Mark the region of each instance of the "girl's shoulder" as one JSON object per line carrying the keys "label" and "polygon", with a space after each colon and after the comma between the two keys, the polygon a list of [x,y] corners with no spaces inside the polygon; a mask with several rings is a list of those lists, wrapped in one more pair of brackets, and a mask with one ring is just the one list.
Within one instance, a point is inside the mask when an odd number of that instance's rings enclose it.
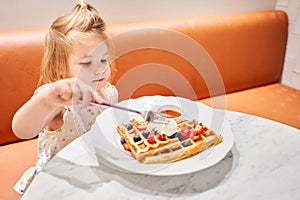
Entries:
{"label": "girl's shoulder", "polygon": [[36,89],[35,90],[33,94],[33,96],[35,96],[39,93],[45,89],[47,89],[49,87],[50,83],[48,83],[40,86]]}

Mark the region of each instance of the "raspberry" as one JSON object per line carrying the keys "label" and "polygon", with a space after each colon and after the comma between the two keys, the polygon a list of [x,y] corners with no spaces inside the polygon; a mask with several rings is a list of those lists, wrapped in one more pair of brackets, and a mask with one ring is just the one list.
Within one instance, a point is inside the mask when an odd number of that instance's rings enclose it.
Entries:
{"label": "raspberry", "polygon": [[155,141],[154,134],[150,133],[152,134],[149,135],[147,140],[149,144],[155,144],[156,142]]}
{"label": "raspberry", "polygon": [[190,138],[191,133],[191,129],[190,131],[191,127],[183,127],[181,130],[182,140],[187,140],[185,139]]}
{"label": "raspberry", "polygon": [[158,133],[156,133],[156,136],[158,140],[163,141],[164,141],[164,136],[162,134]]}

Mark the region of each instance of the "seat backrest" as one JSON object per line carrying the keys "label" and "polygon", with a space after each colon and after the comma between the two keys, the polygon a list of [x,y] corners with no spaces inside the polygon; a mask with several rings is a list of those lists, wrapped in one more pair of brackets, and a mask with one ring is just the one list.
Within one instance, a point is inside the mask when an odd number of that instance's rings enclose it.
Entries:
{"label": "seat backrest", "polygon": [[[117,69],[113,82],[119,90],[120,100],[147,95],[174,95],[194,99],[199,99],[224,93],[232,92],[279,81],[281,74],[284,60],[287,38],[287,30],[288,24],[287,15],[282,11],[273,11],[233,14],[204,17],[193,17],[178,19],[115,24],[107,25],[111,33],[115,51],[115,65]],[[15,137],[11,129],[11,121],[14,114],[32,95],[37,85],[43,49],[45,30],[35,30],[31,31],[5,32],[0,33],[0,72],[1,76],[0,83],[1,98],[0,111],[0,145],[20,140]]]}
{"label": "seat backrest", "polygon": [[202,17],[193,17],[178,19],[117,24],[110,27],[111,32],[115,39],[117,73],[114,82],[120,90],[120,99],[156,94],[181,96],[192,99],[200,99],[220,94],[242,90],[279,81],[281,76],[285,54],[288,30],[288,19],[285,12],[276,10],[222,15]]}
{"label": "seat backrest", "polygon": [[42,31],[19,31],[17,32],[10,32],[0,33],[0,72],[1,76],[0,83],[1,98],[0,111],[0,144],[3,144],[20,140],[16,137],[14,135],[11,128],[11,123],[14,113],[32,96],[33,92],[36,88],[39,75],[39,71],[43,50],[43,41],[44,35]]}

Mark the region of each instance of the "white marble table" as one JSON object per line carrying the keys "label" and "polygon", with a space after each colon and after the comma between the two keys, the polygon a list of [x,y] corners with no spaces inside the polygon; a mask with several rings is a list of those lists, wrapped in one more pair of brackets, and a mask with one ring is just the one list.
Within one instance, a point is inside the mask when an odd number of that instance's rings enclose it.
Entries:
{"label": "white marble table", "polygon": [[244,200],[263,199],[281,200],[286,199],[293,200],[300,199],[300,130],[272,121],[250,115],[228,111],[227,115],[235,139],[235,143],[232,149],[222,161],[209,168],[188,174],[173,176],[155,176],[139,174],[132,174],[112,169],[94,160],[81,143],[79,138],[64,149],[54,158],[49,163],[37,176],[21,199],[28,199],[32,200],[39,199],[49,200],[58,199],[120,199],[124,200],[129,199],[193,199],[197,200],[206,199],[240,199]]}

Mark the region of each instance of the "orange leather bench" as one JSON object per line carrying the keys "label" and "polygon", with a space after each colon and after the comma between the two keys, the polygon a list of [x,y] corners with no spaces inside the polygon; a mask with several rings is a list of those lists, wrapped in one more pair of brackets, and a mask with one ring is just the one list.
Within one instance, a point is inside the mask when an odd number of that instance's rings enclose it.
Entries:
{"label": "orange leather bench", "polygon": [[[199,101],[212,106],[235,111],[239,111],[271,119],[300,129],[300,91],[281,84],[281,79],[286,48],[288,32],[288,22],[287,15],[281,11],[260,11],[260,12],[185,18],[168,20],[113,24],[108,27],[113,37],[116,59],[114,63],[117,69],[113,82],[118,88],[120,93],[120,100],[148,95],[176,95]],[[1,94],[0,137],[0,199],[19,199],[20,195],[13,191],[13,186],[26,169],[35,164],[37,149],[36,139],[23,141],[15,137],[11,129],[11,121],[14,114],[21,105],[30,98],[36,87],[39,74],[39,67],[43,51],[43,41],[45,30],[32,30],[30,31],[6,32],[0,33]]]}

